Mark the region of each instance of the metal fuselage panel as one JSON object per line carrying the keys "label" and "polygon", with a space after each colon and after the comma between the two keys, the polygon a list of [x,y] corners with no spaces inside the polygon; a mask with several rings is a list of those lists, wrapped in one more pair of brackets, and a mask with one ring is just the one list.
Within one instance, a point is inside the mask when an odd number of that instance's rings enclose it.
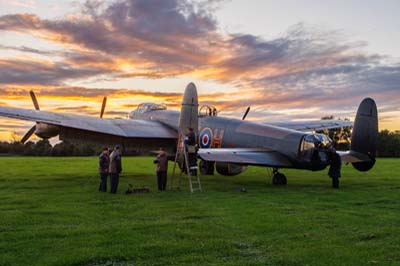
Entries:
{"label": "metal fuselage panel", "polygon": [[[253,122],[227,118],[211,116],[199,117],[199,144],[201,148],[261,148],[276,151],[278,151],[292,161],[296,161],[298,158],[300,144],[303,138],[304,133],[284,128],[277,127]],[[178,111],[161,110],[159,111],[152,111],[141,114],[136,114],[131,117],[137,119],[156,121],[160,122],[178,131],[179,115]]]}

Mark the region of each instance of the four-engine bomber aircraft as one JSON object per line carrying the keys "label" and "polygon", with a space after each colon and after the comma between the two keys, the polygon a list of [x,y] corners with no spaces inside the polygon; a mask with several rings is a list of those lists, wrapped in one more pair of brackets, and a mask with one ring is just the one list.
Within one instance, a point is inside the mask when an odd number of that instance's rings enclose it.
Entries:
{"label": "four-engine bomber aircraft", "polygon": [[[206,161],[215,163],[216,171],[224,175],[236,175],[245,170],[247,165],[256,165],[274,168],[273,184],[286,184],[286,177],[277,170],[287,168],[305,169],[315,171],[324,169],[330,164],[328,156],[332,141],[327,135],[311,133],[311,131],[335,128],[353,125],[351,144],[351,150],[339,152],[343,162],[350,163],[359,171],[367,171],[374,167],[378,132],[378,121],[377,108],[373,99],[367,98],[362,101],[358,109],[354,124],[347,121],[336,121],[324,120],[319,122],[289,123],[269,124],[244,120],[248,110],[242,119],[235,119],[216,116],[216,110],[207,106],[199,109],[198,104],[197,90],[194,84],[190,83],[186,88],[183,98],[181,111],[175,111],[167,110],[165,105],[146,103],[139,105],[137,109],[129,114],[129,119],[106,119],[79,115],[48,112],[39,110],[39,106],[33,92],[31,96],[36,110],[8,107],[0,107],[0,116],[17,119],[33,121],[37,124],[23,137],[24,142],[34,133],[40,138],[48,138],[58,135],[61,140],[79,141],[100,143],[104,145],[120,144],[126,149],[134,149],[142,151],[150,151],[162,146],[171,152],[175,152],[179,141],[187,126],[194,128],[198,136],[200,149],[198,154],[206,167],[214,167],[213,163],[204,163]],[[104,100],[101,115],[104,111]]]}

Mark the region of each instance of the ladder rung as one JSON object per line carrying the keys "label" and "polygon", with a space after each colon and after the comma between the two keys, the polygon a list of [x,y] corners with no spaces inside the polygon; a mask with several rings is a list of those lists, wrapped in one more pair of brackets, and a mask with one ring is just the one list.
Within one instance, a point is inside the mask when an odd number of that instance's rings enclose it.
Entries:
{"label": "ladder rung", "polygon": [[[177,152],[175,156],[174,168],[174,172],[173,176],[171,180],[173,183],[175,173],[176,165],[178,164],[177,160],[180,154],[183,154],[185,162],[186,168],[187,169],[182,169],[178,178],[178,182],[180,183],[182,175],[183,175],[186,170],[186,174],[188,176],[189,180],[190,188],[191,192],[198,191],[202,191],[200,180],[200,177],[197,171],[196,171],[196,175],[191,175],[191,170],[198,170],[199,169],[197,165],[189,167],[188,164],[188,153],[185,147],[185,145],[183,141],[182,142],[182,147],[183,148],[179,149],[179,143],[177,147]],[[195,184],[197,188],[193,188],[194,183]],[[171,183],[172,187],[174,187],[172,183]],[[179,190],[179,186],[178,184],[178,188]]]}

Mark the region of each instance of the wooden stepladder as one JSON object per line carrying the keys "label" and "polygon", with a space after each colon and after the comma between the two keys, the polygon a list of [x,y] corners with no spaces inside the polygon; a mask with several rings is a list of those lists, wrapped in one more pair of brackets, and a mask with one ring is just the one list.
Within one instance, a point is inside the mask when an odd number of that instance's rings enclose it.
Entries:
{"label": "wooden stepladder", "polygon": [[[186,171],[188,179],[191,193],[198,191],[202,191],[201,183],[200,179],[199,172],[196,164],[196,176],[193,176],[189,164],[189,154],[185,145],[184,140],[180,134],[177,146],[177,150],[174,163],[173,172],[170,184],[170,189],[174,191],[174,184],[176,173],[176,166],[180,164],[179,168],[181,169],[180,173],[178,177],[176,189],[179,191],[182,177]],[[183,156],[183,161],[182,159]]]}
{"label": "wooden stepladder", "polygon": [[[183,96],[182,101],[181,110],[179,118],[178,135],[177,150],[173,169],[173,173],[170,184],[170,188],[173,189],[174,187],[174,181],[176,173],[176,165],[180,164],[181,172],[178,179],[178,184],[177,188],[180,189],[181,177],[186,171],[186,175],[187,174],[191,192],[198,191],[202,191],[199,174],[196,168],[196,176],[191,176],[195,169],[190,169],[189,162],[189,153],[188,148],[192,149],[192,146],[186,147],[184,139],[185,132],[188,128],[195,131],[194,132],[197,139],[198,133],[198,103],[197,88],[193,83],[189,83],[186,88]],[[194,187],[195,184],[198,187]],[[195,167],[197,168],[197,164]]]}

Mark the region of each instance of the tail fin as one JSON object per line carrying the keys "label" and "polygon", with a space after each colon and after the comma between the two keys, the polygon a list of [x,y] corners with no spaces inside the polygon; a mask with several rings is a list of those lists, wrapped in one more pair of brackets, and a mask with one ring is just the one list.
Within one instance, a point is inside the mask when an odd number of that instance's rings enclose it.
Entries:
{"label": "tail fin", "polygon": [[360,154],[366,155],[371,159],[368,161],[354,162],[352,163],[353,167],[360,171],[368,171],[374,166],[375,162],[376,153],[378,136],[378,115],[377,108],[376,104],[374,100],[370,98],[365,98],[360,104],[358,109],[353,128],[351,143],[351,152],[362,153]]}
{"label": "tail fin", "polygon": [[194,83],[189,83],[186,88],[183,97],[181,110],[179,122],[179,133],[184,135],[186,128],[193,128],[197,137],[198,131],[198,100],[197,89]]}

